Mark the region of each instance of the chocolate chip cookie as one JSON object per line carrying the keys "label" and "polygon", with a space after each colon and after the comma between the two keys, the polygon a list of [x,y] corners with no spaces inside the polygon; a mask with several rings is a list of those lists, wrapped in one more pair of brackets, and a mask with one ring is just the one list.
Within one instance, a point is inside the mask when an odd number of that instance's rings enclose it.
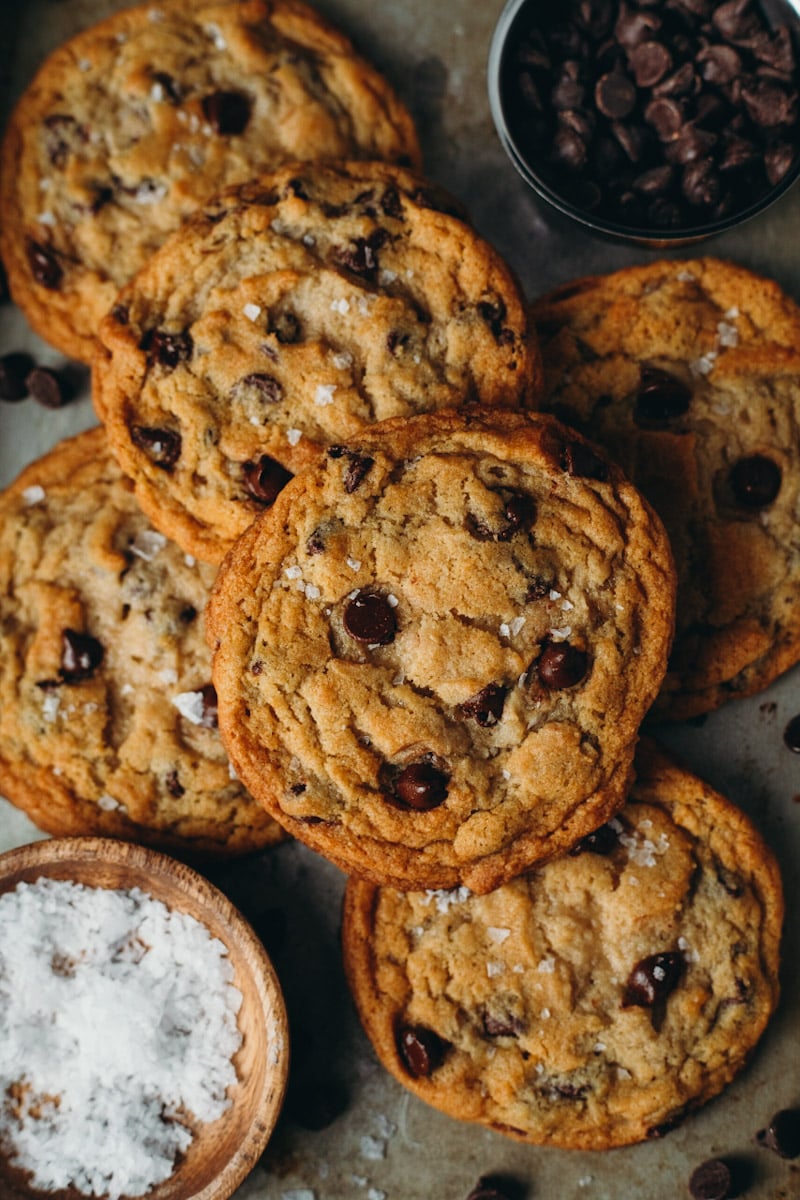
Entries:
{"label": "chocolate chip cookie", "polygon": [[800,499],[800,460],[795,432],[800,412],[800,310],[776,285],[730,263],[709,259],[657,263],[566,284],[534,304],[533,315],[541,340],[547,383],[544,406],[603,445],[656,507],[671,537],[679,578],[676,640],[665,683],[653,713],[666,718],[687,718],[714,709],[727,699],[757,693],[800,658],[800,560],[795,548],[796,513]]}
{"label": "chocolate chip cookie", "polygon": [[188,557],[148,524],[108,449],[102,429],[97,428],[64,442],[24,471],[0,499],[0,791],[45,831],[58,835],[94,834],[121,837],[191,854],[231,854],[254,850],[279,840],[283,831],[245,791],[233,773],[219,737],[209,655],[202,631],[203,612],[214,571]]}
{"label": "chocolate chip cookie", "polygon": [[223,193],[183,226],[123,293],[102,326],[93,382],[95,403],[123,469],[134,481],[139,502],[157,526],[196,556],[217,562],[258,512],[269,505],[294,472],[316,459],[319,448],[356,435],[373,421],[446,407],[526,404],[538,380],[538,355],[528,335],[526,307],[506,263],[452,208],[453,199],[403,168],[359,163],[292,166]]}
{"label": "chocolate chip cookie", "polygon": [[221,568],[206,614],[222,735],[240,778],[286,829],[348,871],[400,888],[468,886],[482,893],[568,847],[609,818],[624,801],[638,727],[661,682],[672,630],[674,574],[666,536],[656,516],[620,472],[579,436],[545,415],[469,410],[392,420],[329,449],[325,460],[288,484],[272,508],[240,538]]}
{"label": "chocolate chip cookie", "polygon": [[0,244],[12,294],[38,333],[67,354],[90,361],[100,319],[112,305],[117,290],[130,279],[178,224],[219,188],[288,161],[347,157],[419,163],[419,147],[411,118],[386,81],[356,53],[350,41],[299,0],[161,0],[118,12],[73,38],[48,58],[19,102],[6,134],[0,165]]}
{"label": "chocolate chip cookie", "polygon": [[519,1140],[568,1148],[605,1149],[665,1135],[691,1110],[718,1093],[742,1069],[777,1003],[779,946],[784,903],[777,863],[742,811],[644,742],[637,757],[638,778],[625,808],[567,855],[480,898],[464,888],[405,893],[351,878],[346,891],[343,936],[345,966],[362,1022],[385,1068],[423,1100],[457,1118],[479,1122]]}

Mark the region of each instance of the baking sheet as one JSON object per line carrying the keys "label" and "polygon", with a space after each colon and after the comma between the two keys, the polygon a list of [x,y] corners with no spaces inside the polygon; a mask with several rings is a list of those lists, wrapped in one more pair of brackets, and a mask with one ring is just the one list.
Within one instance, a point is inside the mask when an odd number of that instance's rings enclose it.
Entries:
{"label": "baking sheet", "polygon": [[[208,873],[254,923],[271,951],[286,994],[292,1031],[293,1068],[290,1101],[264,1157],[235,1195],[240,1200],[464,1200],[480,1175],[499,1172],[518,1183],[520,1200],[673,1200],[688,1193],[687,1182],[693,1168],[712,1155],[745,1161],[748,1200],[799,1200],[800,1167],[753,1145],[753,1135],[779,1108],[800,1105],[800,758],[783,745],[783,729],[800,710],[800,670],[794,669],[759,697],[731,703],[701,724],[659,729],[663,742],[752,816],[781,860],[787,901],[782,1004],[747,1070],[726,1092],[661,1141],[606,1153],[569,1152],[521,1146],[487,1130],[457,1123],[412,1098],[378,1066],[349,1002],[340,962],[338,931],[343,875],[300,845],[289,844]],[[507,257],[530,297],[572,277],[654,259],[656,253],[625,247],[595,237],[540,207],[503,154],[489,115],[484,75],[489,43],[503,0],[453,0],[443,5],[424,0],[318,0],[319,9],[346,31],[397,87],[419,121],[427,172],[464,201],[482,233]],[[0,0],[0,114],[3,118],[47,52],[76,31],[123,5],[113,0]],[[800,185],[762,217],[733,233],[702,244],[700,249],[771,276],[800,302]],[[95,424],[87,382],[76,402],[54,414],[30,402],[0,405],[0,485],[63,437]],[[65,361],[31,333],[17,309],[0,307],[0,353],[26,348],[44,366]],[[25,817],[0,798],[0,851],[42,836]],[[324,1109],[343,1106],[340,1116],[318,1131],[305,1127],[324,1121]]]}

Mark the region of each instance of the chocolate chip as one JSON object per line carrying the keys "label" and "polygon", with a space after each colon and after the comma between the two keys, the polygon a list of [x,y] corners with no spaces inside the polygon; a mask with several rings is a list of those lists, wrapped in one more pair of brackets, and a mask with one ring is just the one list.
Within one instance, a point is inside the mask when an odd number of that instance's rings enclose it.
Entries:
{"label": "chocolate chip", "polygon": [[679,101],[669,97],[656,97],[644,108],[644,118],[653,128],[657,136],[661,142],[668,142],[676,140],[682,131],[684,120],[684,111]]}
{"label": "chocolate chip", "polygon": [[569,853],[573,856],[577,856],[585,852],[590,852],[602,856],[606,856],[612,853],[619,844],[619,835],[617,831],[610,823],[606,823],[582,838],[573,846]]}
{"label": "chocolate chip", "polygon": [[72,398],[72,394],[63,375],[54,370],[42,367],[36,367],[27,374],[25,383],[28,393],[41,405],[50,409],[59,409]]}
{"label": "chocolate chip", "polygon": [[501,297],[495,297],[489,300],[481,300],[476,306],[477,313],[487,325],[496,340],[500,340],[504,330],[504,323],[507,312],[505,303]]}
{"label": "chocolate chip", "polygon": [[202,727],[214,729],[218,727],[218,701],[216,689],[211,682],[198,689],[202,698],[202,711],[199,723]]}
{"label": "chocolate chip", "polygon": [[479,726],[485,727],[495,726],[502,716],[507,691],[506,687],[495,683],[491,683],[460,705],[460,711],[464,717],[475,720]]}
{"label": "chocolate chip", "polygon": [[379,265],[378,252],[389,236],[386,230],[378,228],[368,238],[360,237],[355,238],[346,246],[337,246],[333,248],[332,254],[335,261],[352,273],[371,282],[376,278]]}
{"label": "chocolate chip", "polygon": [[570,171],[579,172],[583,169],[587,161],[587,145],[585,140],[571,128],[560,126],[553,137],[552,150],[552,161],[558,165]]}
{"label": "chocolate chip", "polygon": [[670,69],[672,65],[672,58],[667,48],[659,42],[653,41],[646,41],[639,44],[632,49],[628,57],[628,64],[634,75],[636,85],[641,88],[652,87],[662,79]]}
{"label": "chocolate chip", "polygon": [[797,116],[797,92],[789,92],[777,83],[772,83],[762,79],[751,85],[743,84],[741,93],[747,112],[756,125],[769,129],[777,126],[793,124]]}
{"label": "chocolate chip", "polygon": [[741,57],[732,46],[721,44],[714,44],[702,48],[698,53],[695,60],[699,66],[701,75],[704,80],[720,85],[729,83],[740,75],[742,71],[742,64]]}
{"label": "chocolate chip", "polygon": [[131,438],[135,446],[144,452],[156,466],[169,471],[178,460],[181,452],[181,436],[178,432],[156,427],[146,427],[135,425],[131,427]]}
{"label": "chocolate chip", "polygon": [[234,386],[232,392],[237,398],[249,394],[255,397],[259,401],[265,404],[276,404],[283,398],[283,386],[275,377],[265,373],[251,373],[241,378]]}
{"label": "chocolate chip", "polygon": [[730,470],[730,483],[736,501],[740,506],[750,509],[762,509],[772,504],[777,497],[780,490],[782,479],[781,469],[774,460],[764,455],[755,454],[738,460]]}
{"label": "chocolate chip", "polygon": [[731,1173],[728,1167],[722,1160],[712,1159],[703,1163],[694,1170],[689,1181],[689,1190],[693,1200],[729,1200],[732,1194],[732,1180]]}
{"label": "chocolate chip", "polygon": [[420,1025],[403,1024],[397,1031],[396,1041],[398,1052],[410,1075],[414,1078],[426,1078],[433,1074],[445,1057],[450,1044],[431,1029]]}
{"label": "chocolate chip", "polygon": [[370,645],[385,645],[393,642],[397,629],[397,621],[394,608],[384,594],[373,591],[360,591],[348,601],[343,612],[343,625],[348,634],[359,642]]}
{"label": "chocolate chip", "polygon": [[765,171],[770,184],[774,186],[778,184],[788,172],[796,157],[797,151],[792,145],[784,142],[772,145],[765,150],[764,159]]}
{"label": "chocolate chip", "polygon": [[619,7],[619,13],[614,28],[615,37],[621,46],[631,48],[647,40],[662,27],[661,17],[654,13],[631,8],[622,0]]}
{"label": "chocolate chip", "polygon": [[580,64],[573,61],[566,61],[563,66],[561,73],[550,93],[550,102],[555,109],[571,109],[580,107],[583,103],[585,90],[580,81]]}
{"label": "chocolate chip", "polygon": [[651,1008],[666,998],[678,984],[684,969],[684,958],[679,952],[665,952],[642,958],[633,968],[626,983],[621,1004],[622,1008],[633,1007],[644,1007]]}
{"label": "chocolate chip", "polygon": [[63,269],[59,262],[55,252],[37,241],[29,240],[27,244],[27,256],[30,269],[34,279],[37,283],[49,290],[58,290],[63,278]]}
{"label": "chocolate chip", "polygon": [[721,185],[719,175],[711,158],[706,158],[689,163],[684,169],[681,181],[681,192],[690,205],[708,208],[717,203],[720,197]]}
{"label": "chocolate chip", "polygon": [[641,426],[665,424],[687,412],[692,399],[692,392],[682,381],[672,374],[654,367],[642,367],[639,388],[636,395],[634,418],[637,424]]}
{"label": "chocolate chip", "polygon": [[180,781],[177,770],[173,770],[166,776],[165,785],[168,793],[175,798],[179,798],[185,794],[185,789]]}
{"label": "chocolate chip", "polygon": [[159,329],[146,331],[140,340],[139,348],[145,350],[151,360],[170,370],[175,369],[180,363],[190,359],[193,351],[193,341],[189,331],[171,332]]}
{"label": "chocolate chip", "polygon": [[76,683],[91,676],[102,661],[104,654],[104,648],[98,640],[90,635],[70,629],[65,629],[62,636],[62,654],[59,672],[60,678],[66,683]]}
{"label": "chocolate chip", "polygon": [[595,102],[598,109],[603,115],[613,120],[619,120],[628,116],[634,109],[636,102],[636,90],[630,79],[620,71],[612,71],[600,77],[595,87]]}
{"label": "chocolate chip", "polygon": [[712,17],[713,24],[725,38],[732,40],[745,38],[756,32],[758,27],[758,19],[751,10],[750,0],[728,0],[714,10]]}
{"label": "chocolate chip", "polygon": [[352,454],[343,478],[343,485],[346,493],[351,494],[355,491],[366,476],[374,464],[374,459],[366,455]]}
{"label": "chocolate chip", "polygon": [[129,308],[125,305],[117,303],[112,307],[110,315],[118,323],[124,326],[128,325],[130,317]]}
{"label": "chocolate chip", "polygon": [[800,1108],[779,1110],[773,1117],[766,1129],[759,1130],[756,1135],[757,1142],[762,1146],[771,1150],[784,1159],[794,1159],[800,1156]]}
{"label": "chocolate chip", "polygon": [[0,400],[14,402],[25,399],[28,393],[26,380],[34,365],[33,359],[27,354],[20,352],[13,352],[0,357]]}
{"label": "chocolate chip", "polygon": [[250,97],[240,92],[220,90],[206,95],[202,101],[203,114],[215,133],[222,135],[237,135],[242,133],[249,122],[252,108]]}
{"label": "chocolate chip", "polygon": [[482,1017],[483,1032],[490,1037],[515,1037],[524,1032],[526,1027],[524,1022],[513,1016],[499,1018],[487,1012]]}
{"label": "chocolate chip", "polygon": [[536,665],[537,676],[542,685],[550,689],[565,689],[575,686],[584,678],[588,665],[588,657],[586,653],[566,641],[546,643]]}
{"label": "chocolate chip", "polygon": [[662,164],[640,174],[633,179],[632,186],[635,190],[645,196],[660,195],[666,192],[671,185],[675,169],[669,164]]}
{"label": "chocolate chip", "polygon": [[517,1183],[504,1177],[492,1175],[481,1177],[476,1185],[470,1192],[465,1200],[522,1200],[522,1191]]}
{"label": "chocolate chip", "polygon": [[44,140],[46,153],[52,166],[61,169],[65,166],[69,155],[87,141],[87,131],[74,117],[68,114],[55,113],[46,117],[43,122],[45,130]]}
{"label": "chocolate chip", "polygon": [[593,479],[602,482],[607,480],[609,472],[608,464],[597,455],[591,447],[582,442],[567,442],[562,449],[560,459],[561,468],[571,476]]}
{"label": "chocolate chip", "polygon": [[783,739],[786,746],[792,751],[796,753],[800,753],[800,713],[789,721],[784,730]]}
{"label": "chocolate chip", "polygon": [[401,220],[403,219],[403,206],[399,191],[394,186],[389,186],[385,190],[381,199],[381,207],[384,214],[391,218]]}
{"label": "chocolate chip", "polygon": [[449,776],[432,762],[424,759],[410,764],[401,770],[394,781],[394,796],[404,806],[419,811],[428,811],[441,805],[446,798]]}
{"label": "chocolate chip", "polygon": [[276,460],[264,454],[258,460],[245,462],[242,466],[242,474],[244,486],[251,497],[263,506],[272,505],[281,491],[293,477],[292,473]]}
{"label": "chocolate chip", "polygon": [[282,312],[275,315],[270,314],[269,332],[274,333],[281,344],[294,344],[300,340],[301,332],[301,324],[297,317],[291,312]]}

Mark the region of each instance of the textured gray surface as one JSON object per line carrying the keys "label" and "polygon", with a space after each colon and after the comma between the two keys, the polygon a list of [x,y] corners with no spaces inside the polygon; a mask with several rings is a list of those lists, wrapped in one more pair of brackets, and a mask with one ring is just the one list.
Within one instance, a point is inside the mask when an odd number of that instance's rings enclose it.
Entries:
{"label": "textured gray surface", "polygon": [[[777,1108],[800,1104],[800,882],[800,757],[785,749],[782,729],[800,709],[800,672],[796,668],[760,697],[728,705],[702,724],[663,731],[663,740],[701,774],[752,814],[781,861],[788,896],[782,1005],[749,1068],[727,1092],[662,1141],[605,1154],[573,1153],[521,1146],[479,1128],[460,1125],[414,1100],[381,1070],[356,1022],[345,988],[339,957],[338,915],[342,878],[337,870],[294,844],[211,873],[256,925],[272,953],[286,992],[292,1028],[294,1096],[261,1163],[235,1195],[243,1200],[464,1200],[480,1174],[502,1172],[517,1181],[526,1200],[669,1200],[688,1195],[687,1178],[700,1160],[720,1154],[748,1161],[750,1200],[799,1200],[800,1168],[753,1146],[753,1134]],[[530,297],[581,273],[605,271],[654,258],[654,253],[602,241],[542,210],[505,158],[491,123],[485,89],[485,59],[502,0],[452,0],[446,5],[423,0],[319,0],[319,8],[346,31],[395,84],[419,120],[428,173],[466,203],[480,229],[512,263]],[[0,103],[4,114],[45,54],[67,36],[122,5],[111,0],[0,0]],[[800,301],[800,186],[762,217],[730,235],[702,244],[702,251],[732,259],[774,278]],[[79,400],[56,414],[28,403],[0,406],[0,484],[62,437],[95,423],[87,388]],[[0,310],[0,353],[26,347],[44,364],[63,361],[29,332],[20,313],[7,305]],[[0,799],[0,850],[41,836],[25,818]],[[347,1106],[335,1121],[316,1133],[303,1127],[334,1091],[346,1092]]]}

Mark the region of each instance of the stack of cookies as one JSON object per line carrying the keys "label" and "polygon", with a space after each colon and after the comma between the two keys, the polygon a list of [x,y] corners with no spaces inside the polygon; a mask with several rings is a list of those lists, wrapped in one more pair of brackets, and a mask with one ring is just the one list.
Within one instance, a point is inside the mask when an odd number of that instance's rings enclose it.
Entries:
{"label": "stack of cookies", "polygon": [[[470,225],[457,203],[420,175],[416,136],[402,105],[349,45],[296,0],[169,4],[127,11],[83,35],[47,63],[15,114],[5,143],[2,248],[13,292],[37,329],[71,352],[93,356],[93,402],[104,425],[32,466],[4,496],[0,786],[49,831],[104,832],[206,851],[255,850],[287,832],[347,871],[344,956],[357,1007],[382,1062],[407,1086],[438,1108],[528,1141],[599,1149],[662,1133],[739,1071],[775,1006],[782,892],[773,857],[738,810],[647,744],[634,761],[641,724],[654,702],[678,717],[769,679],[800,654],[796,637],[766,667],[757,600],[735,608],[704,673],[693,646],[726,597],[696,580],[696,554],[657,486],[637,488],[640,462],[691,461],[722,404],[745,412],[744,394],[776,354],[762,317],[774,293],[748,303],[745,285],[714,264],[662,264],[631,302],[641,326],[613,312],[600,283],[576,285],[528,310],[511,270]],[[698,469],[697,491],[724,499],[730,546],[760,548],[742,516],[788,515],[794,478],[777,449],[792,395],[794,313],[785,309],[784,359],[770,414],[727,452],[730,470]],[[661,298],[686,277],[700,296],[688,332],[655,338]],[[687,608],[674,660],[676,550],[683,593],[702,592],[706,609]],[[754,651],[723,678],[721,647],[747,630]],[[613,440],[633,412],[632,461]],[[753,350],[723,373],[724,354],[741,341]]]}

